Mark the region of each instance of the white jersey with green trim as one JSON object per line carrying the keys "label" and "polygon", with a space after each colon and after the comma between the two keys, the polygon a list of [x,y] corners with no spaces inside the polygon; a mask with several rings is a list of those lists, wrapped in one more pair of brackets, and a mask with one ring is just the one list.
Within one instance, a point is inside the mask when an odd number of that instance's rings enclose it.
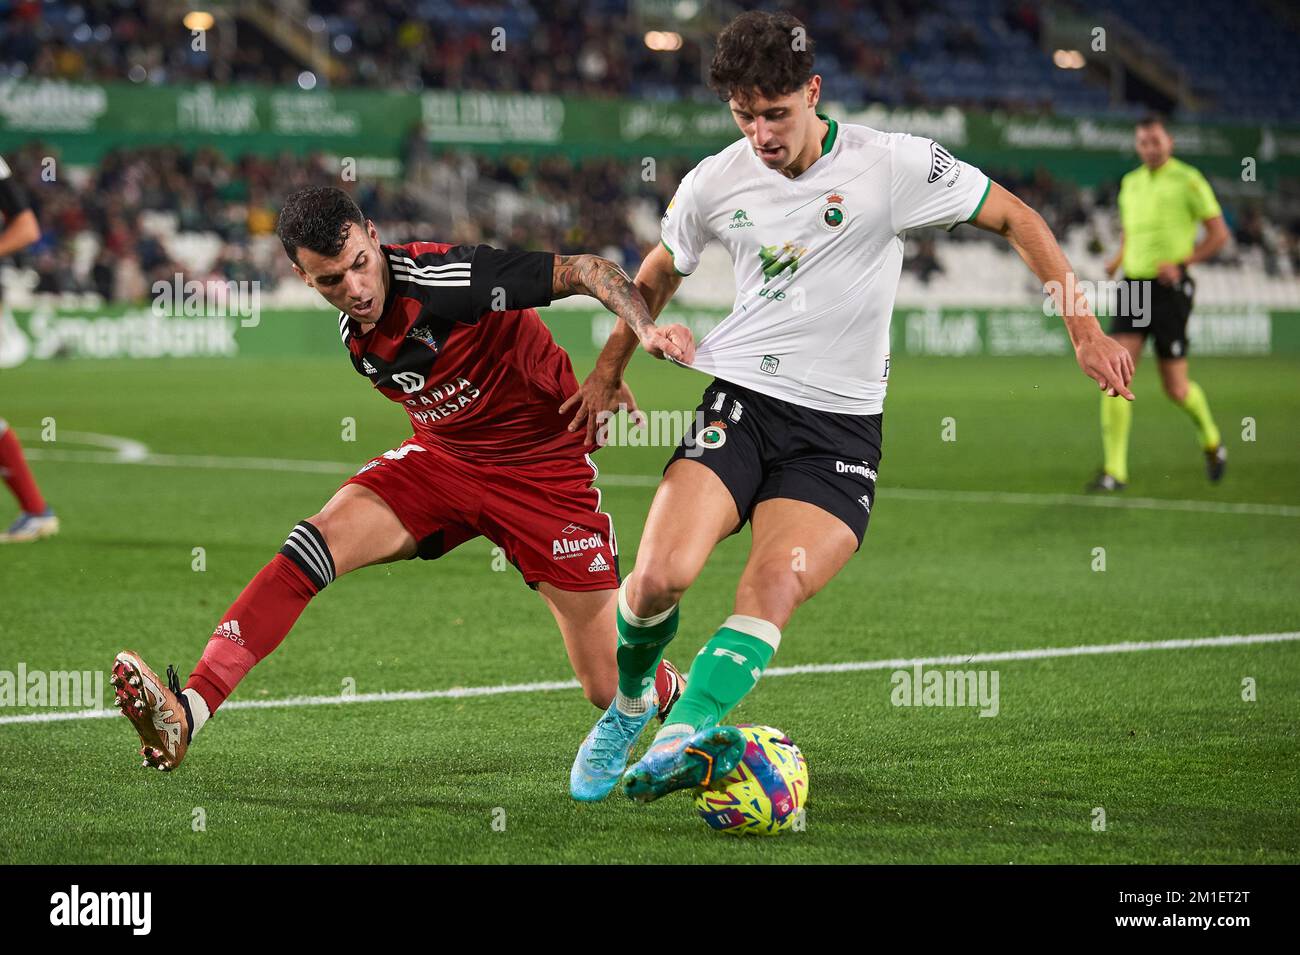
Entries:
{"label": "white jersey with green trim", "polygon": [[882,412],[889,371],[890,322],[903,260],[903,232],[929,226],[952,227],[977,215],[990,186],[989,178],[929,139],[829,121],[821,156],[794,180],[764,166],[744,138],[698,164],[682,181],[662,220],[662,239],[680,274],[694,272],[704,247],[715,238],[728,249],[735,271],[736,298],[730,314],[699,342],[693,368],[773,397],[821,411],[862,415]]}

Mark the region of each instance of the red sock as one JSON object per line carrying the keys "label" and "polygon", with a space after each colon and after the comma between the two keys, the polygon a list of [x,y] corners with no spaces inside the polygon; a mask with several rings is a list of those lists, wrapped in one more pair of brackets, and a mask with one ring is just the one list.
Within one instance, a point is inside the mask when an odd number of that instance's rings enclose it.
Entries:
{"label": "red sock", "polygon": [[251,669],[277,647],[288,633],[307,604],[319,589],[296,564],[282,554],[278,554],[249,583],[224,616],[185,686],[197,690],[213,714]]}
{"label": "red sock", "polygon": [[22,511],[31,514],[43,514],[47,506],[26,463],[20,443],[12,430],[0,422],[0,475],[16,497]]}

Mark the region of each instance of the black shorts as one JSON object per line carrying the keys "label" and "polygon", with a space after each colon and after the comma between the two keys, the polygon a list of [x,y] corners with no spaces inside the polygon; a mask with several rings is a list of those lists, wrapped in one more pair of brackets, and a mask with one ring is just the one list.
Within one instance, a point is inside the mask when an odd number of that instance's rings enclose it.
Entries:
{"label": "black shorts", "polygon": [[1186,357],[1188,344],[1186,329],[1194,298],[1195,284],[1183,267],[1180,282],[1170,286],[1153,279],[1126,279],[1114,305],[1110,334],[1128,333],[1153,336],[1156,354],[1163,359]]}
{"label": "black shorts", "polygon": [[704,393],[691,428],[667,464],[684,458],[704,464],[719,476],[732,495],[743,525],[759,502],[773,498],[786,498],[810,503],[839,518],[852,529],[861,547],[875,496],[876,476],[881,454],[882,414],[855,415],[817,411],[715,379]]}

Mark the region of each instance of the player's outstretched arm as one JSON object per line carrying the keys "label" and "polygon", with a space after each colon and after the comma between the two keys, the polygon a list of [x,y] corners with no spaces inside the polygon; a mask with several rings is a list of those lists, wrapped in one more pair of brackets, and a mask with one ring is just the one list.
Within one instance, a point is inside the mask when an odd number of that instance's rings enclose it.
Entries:
{"label": "player's outstretched arm", "polygon": [[646,302],[638,288],[619,266],[607,259],[591,254],[556,255],[553,285],[553,299],[573,294],[587,294],[597,299],[622,320],[634,331],[642,346],[656,358],[669,358],[688,363],[693,355],[693,344],[656,326]]}
{"label": "player's outstretched arm", "polygon": [[661,328],[653,321],[680,283],[681,276],[676,273],[667,254],[669,279],[663,276],[652,251],[641,268],[634,284],[615,263],[594,255],[556,256],[554,298],[577,293],[593,295],[622,320],[617,324],[598,358],[594,369],[577,392],[560,405],[560,413],[575,412],[568,430],[575,431],[585,427],[588,439],[594,443],[600,412],[616,412],[620,407],[635,412],[635,402],[623,378],[623,373],[639,342],[655,358],[669,358],[688,364],[694,359],[694,342],[689,330],[679,324]]}
{"label": "player's outstretched arm", "polygon": [[1052,233],[1040,215],[997,183],[990,183],[990,192],[972,223],[978,227],[1004,236],[1041,282],[1056,304],[1063,318],[1081,369],[1111,396],[1120,395],[1132,401],[1134,394],[1128,389],[1135,369],[1132,358],[1124,347],[1103,333],[1078,285],[1074,272]]}

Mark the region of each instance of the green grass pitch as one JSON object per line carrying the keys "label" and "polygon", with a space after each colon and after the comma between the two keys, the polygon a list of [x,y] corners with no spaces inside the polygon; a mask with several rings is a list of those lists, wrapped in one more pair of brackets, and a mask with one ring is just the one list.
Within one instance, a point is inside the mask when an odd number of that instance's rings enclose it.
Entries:
{"label": "green grass pitch", "polygon": [[[805,830],[773,839],[735,839],[708,831],[683,794],[641,807],[616,794],[603,805],[575,805],[566,795],[569,761],[596,714],[575,689],[420,701],[230,710],[209,724],[175,775],[139,769],[136,738],[123,718],[0,725],[0,862],[592,862],[1275,863],[1300,861],[1300,644],[1274,643],[969,664],[1000,673],[1000,713],[983,719],[972,708],[892,706],[890,669],[765,678],[732,718],[782,727],[805,749],[812,775]],[[1231,454],[1224,484],[1208,486],[1190,423],[1159,392],[1154,366],[1139,368],[1129,498],[1267,504],[1261,512],[1091,507],[1046,495],[1076,495],[1099,461],[1097,393],[1066,358],[898,359],[893,370],[878,498],[864,550],[787,628],[777,666],[1300,630],[1300,361],[1280,357],[1194,360]],[[39,362],[0,375],[0,409],[37,453],[33,466],[65,525],[57,539],[0,549],[0,670],[104,670],[124,645],[189,672],[219,615],[298,521],[315,512],[346,474],[52,460],[50,452],[78,447],[69,437],[49,446],[32,435],[49,416],[61,431],[127,436],[159,454],[339,461],[354,467],[408,435],[405,415],[366,387],[341,354],[332,358]],[[284,644],[237,689],[235,701],[339,694],[347,680],[361,693],[569,680],[562,644],[544,607],[513,570],[493,572],[490,543],[479,539],[442,560],[373,567],[336,582],[311,605]],[[596,458],[628,572],[666,448],[606,448]],[[668,655],[684,666],[726,613],[748,546],[748,531],[725,542],[683,605],[683,631]],[[638,356],[629,378],[645,408],[692,408],[706,379]],[[595,351],[567,332],[579,370],[589,368]],[[356,442],[341,441],[342,418],[356,418]],[[955,418],[956,441],[942,441],[943,418]],[[192,570],[194,547],[205,549],[206,571]],[[1242,419],[1255,420],[1255,441],[1242,441]],[[1248,676],[1258,698],[1242,700]]]}

